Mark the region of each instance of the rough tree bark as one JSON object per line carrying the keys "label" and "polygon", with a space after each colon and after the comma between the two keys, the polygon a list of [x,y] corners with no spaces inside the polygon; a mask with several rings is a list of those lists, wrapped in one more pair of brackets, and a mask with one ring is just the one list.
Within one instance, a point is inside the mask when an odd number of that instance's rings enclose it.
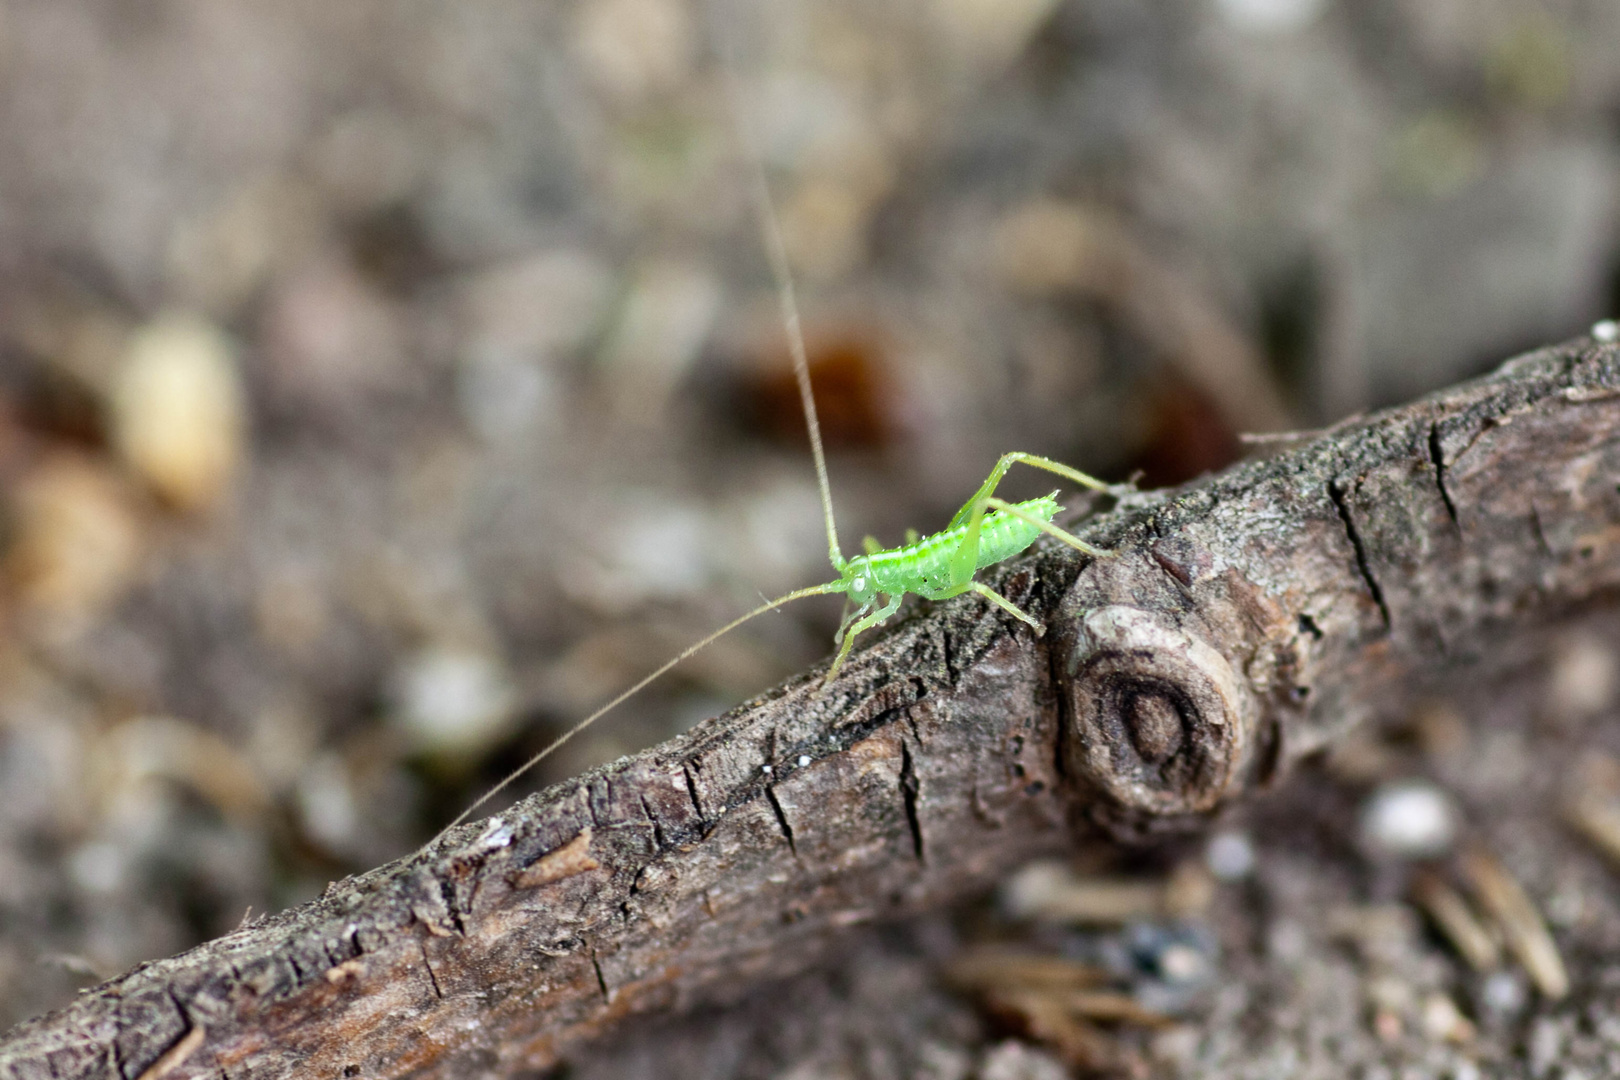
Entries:
{"label": "rough tree bark", "polygon": [[1080,530],[1117,557],[1090,561],[1047,546],[999,573],[999,588],[1050,625],[1044,639],[973,598],[925,610],[858,654],[824,694],[808,674],[672,741],[536,795],[500,817],[461,828],[429,851],[334,885],[324,898],[103,984],[65,1008],[18,1026],[0,1044],[0,1077],[516,1075],[548,1065],[566,1048],[634,1014],[729,997],[758,977],[793,971],[848,925],[896,916],[972,894],[1033,854],[1193,824],[1459,660],[1487,653],[1502,630],[1553,623],[1620,596],[1620,351],[1583,341],[1518,358],[1490,377],[1331,431],[1304,446],[1179,490],[1137,497]]}

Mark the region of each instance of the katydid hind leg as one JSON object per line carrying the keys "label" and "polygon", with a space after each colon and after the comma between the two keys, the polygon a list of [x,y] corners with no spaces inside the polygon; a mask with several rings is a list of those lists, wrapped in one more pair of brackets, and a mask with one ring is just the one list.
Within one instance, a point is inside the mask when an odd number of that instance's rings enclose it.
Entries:
{"label": "katydid hind leg", "polygon": [[967,520],[977,511],[981,513],[985,502],[993,495],[1001,480],[1013,465],[1022,463],[1063,477],[1081,486],[1100,491],[1114,490],[1109,485],[1089,475],[1055,460],[1037,455],[1016,451],[1003,454],[982,485],[967,501],[952,519],[948,527],[955,527]]}
{"label": "katydid hind leg", "polygon": [[1062,528],[1025,511],[1016,505],[996,497],[991,497],[985,501],[988,507],[1007,513],[1041,530],[1080,552],[1095,557],[1104,558],[1112,556],[1114,551],[1098,548],[1080,539]]}
{"label": "katydid hind leg", "polygon": [[981,582],[975,581],[969,585],[971,590],[987,599],[1032,628],[1038,637],[1045,634],[1045,624],[1027,613],[990,587]]}

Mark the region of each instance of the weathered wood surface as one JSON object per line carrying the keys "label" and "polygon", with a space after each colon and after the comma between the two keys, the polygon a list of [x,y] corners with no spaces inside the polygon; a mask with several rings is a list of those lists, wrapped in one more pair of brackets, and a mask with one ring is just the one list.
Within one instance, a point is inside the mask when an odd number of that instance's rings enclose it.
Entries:
{"label": "weathered wood surface", "polygon": [[319,900],[89,990],[70,1006],[15,1027],[0,1044],[0,1077],[520,1075],[554,1062],[563,1050],[633,1014],[737,995],[756,977],[790,972],[845,927],[936,905],[979,890],[1028,857],[1107,834],[1127,837],[1198,821],[1456,661],[1485,655],[1503,630],[1552,623],[1620,595],[1620,351],[1583,341],[1516,359],[1491,377],[1329,432],[1307,445],[1178,491],[1139,497],[1079,529],[1118,556],[1092,562],[1046,547],[1000,573],[1000,588],[1050,623],[1044,639],[973,598],[926,610],[858,654],[823,695],[807,675],[663,745],[540,793],[497,819],[462,827],[431,851],[337,884]]}

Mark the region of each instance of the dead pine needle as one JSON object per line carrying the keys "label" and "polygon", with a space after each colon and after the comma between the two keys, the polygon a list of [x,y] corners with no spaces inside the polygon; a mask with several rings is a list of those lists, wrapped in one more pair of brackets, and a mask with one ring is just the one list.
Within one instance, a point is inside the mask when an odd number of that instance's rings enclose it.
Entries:
{"label": "dead pine needle", "polygon": [[1520,884],[1499,860],[1488,853],[1477,851],[1464,854],[1461,862],[1462,870],[1481,905],[1500,927],[1508,949],[1523,966],[1541,993],[1551,1000],[1560,1000],[1568,994],[1570,987],[1568,974],[1557,946],[1539,912]]}
{"label": "dead pine needle", "polygon": [[1463,896],[1432,871],[1421,871],[1413,878],[1412,899],[1475,972],[1486,972],[1494,969],[1500,964],[1500,949],[1496,940],[1478,918]]}

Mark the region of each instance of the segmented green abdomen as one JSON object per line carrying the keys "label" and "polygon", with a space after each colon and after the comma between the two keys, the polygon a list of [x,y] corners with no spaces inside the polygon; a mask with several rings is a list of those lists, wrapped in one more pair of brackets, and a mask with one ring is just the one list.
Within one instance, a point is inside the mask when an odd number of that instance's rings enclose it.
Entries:
{"label": "segmented green abdomen", "polygon": [[[977,569],[983,569],[1006,560],[1022,552],[1034,543],[1041,531],[1035,526],[1010,514],[998,511],[987,515],[982,526]],[[1052,495],[1015,504],[1020,510],[1043,521],[1050,521],[1061,508]]]}
{"label": "segmented green abdomen", "polygon": [[[958,551],[966,535],[968,525],[962,524],[922,538],[911,544],[873,554],[868,560],[878,591],[888,595],[910,592],[928,595],[961,583],[951,578],[951,556]],[[1010,514],[992,510],[982,519],[975,571],[1006,560],[1028,548],[1041,533],[1037,527]],[[1042,521],[1050,521],[1060,507],[1052,495],[1015,504],[1022,511]]]}

